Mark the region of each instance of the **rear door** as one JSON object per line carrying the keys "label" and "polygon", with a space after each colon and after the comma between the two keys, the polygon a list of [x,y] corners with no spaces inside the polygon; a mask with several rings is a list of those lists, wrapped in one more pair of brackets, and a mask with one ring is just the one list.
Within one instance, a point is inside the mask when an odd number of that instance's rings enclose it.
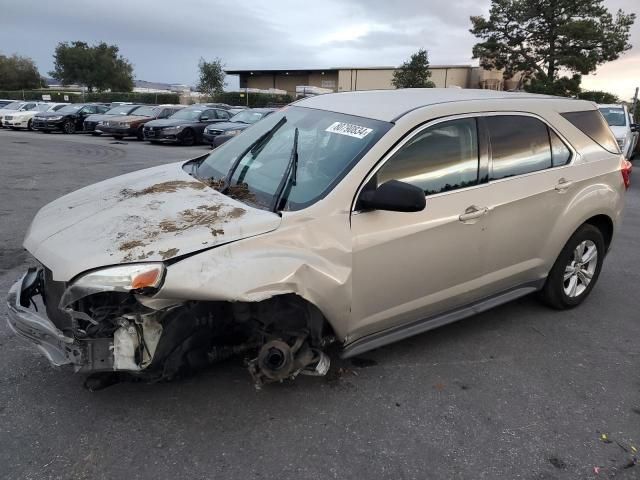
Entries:
{"label": "rear door", "polygon": [[559,221],[568,201],[574,180],[567,165],[572,160],[573,152],[554,130],[536,116],[515,113],[484,116],[479,121],[488,134],[490,156],[489,179],[489,212],[487,216],[489,236],[487,260],[487,284],[494,293],[537,280],[546,276],[549,260],[543,253],[549,237]]}
{"label": "rear door", "polygon": [[353,240],[352,323],[350,327],[353,339],[384,329],[398,326],[467,304],[484,295],[482,283],[486,250],[486,209],[488,198],[486,179],[486,149],[479,140],[476,118],[466,116],[435,122],[419,129],[392,151],[370,180],[378,185],[393,179],[416,185],[426,192],[426,208],[420,212],[407,213],[384,211],[355,211],[351,220]]}

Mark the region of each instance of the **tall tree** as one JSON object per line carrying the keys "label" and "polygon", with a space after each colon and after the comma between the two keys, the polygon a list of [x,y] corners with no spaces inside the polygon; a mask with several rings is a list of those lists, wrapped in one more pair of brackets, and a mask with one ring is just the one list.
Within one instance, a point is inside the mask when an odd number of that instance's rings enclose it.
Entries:
{"label": "tall tree", "polygon": [[522,81],[536,77],[538,89],[546,87],[553,89],[560,72],[566,71],[575,75],[585,75],[591,73],[602,63],[614,60],[631,47],[628,41],[630,28],[635,21],[635,14],[625,14],[621,9],[613,16],[603,5],[603,0],[492,0],[489,17],[471,16],[472,27],[470,31],[482,41],[473,47],[473,58],[479,58],[482,67],[490,69],[504,69],[505,78],[511,78],[517,74],[523,74]]}
{"label": "tall tree", "polygon": [[198,91],[209,96],[222,92],[225,85],[225,79],[224,66],[221,59],[217,58],[210,62],[207,62],[204,58],[200,58],[198,66],[199,70],[199,81],[197,87]]}
{"label": "tall tree", "polygon": [[578,98],[595,102],[601,104],[615,104],[620,102],[619,98],[614,94],[604,91],[599,91],[596,90],[592,91],[583,91],[578,94]]}
{"label": "tall tree", "polygon": [[44,86],[44,82],[40,75],[36,66],[32,59],[16,55],[6,56],[0,54],[0,90],[16,90],[40,88]]}
{"label": "tall tree", "polygon": [[420,49],[416,53],[411,55],[410,59],[393,72],[392,85],[396,88],[432,88],[436,85],[428,78],[432,76],[429,70],[428,52],[424,49]]}
{"label": "tall tree", "polygon": [[84,42],[76,41],[72,42],[60,42],[55,49],[54,58],[54,70],[48,74],[65,84],[75,83],[86,86],[89,91],[101,91],[108,90],[125,92],[133,90],[133,68],[127,59],[118,54],[119,48],[114,45],[109,45],[104,42],[91,46]]}

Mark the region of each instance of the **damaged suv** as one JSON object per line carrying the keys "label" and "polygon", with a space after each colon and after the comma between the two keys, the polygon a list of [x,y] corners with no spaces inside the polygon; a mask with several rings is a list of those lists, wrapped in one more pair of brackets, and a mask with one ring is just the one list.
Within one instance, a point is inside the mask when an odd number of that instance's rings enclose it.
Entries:
{"label": "damaged suv", "polygon": [[295,377],[299,374],[322,375],[330,368],[326,347],[335,341],[345,358],[415,335],[536,291],[551,306],[562,309],[578,306],[592,290],[619,224],[630,170],[597,107],[590,102],[507,92],[442,89],[411,89],[331,94],[304,99],[271,115],[209,154],[190,161],[164,165],[117,177],[73,192],[43,207],[31,224],[23,245],[41,265],[26,272],[8,293],[9,324],[17,334],[33,342],[53,365],[70,365],[79,372],[119,372],[149,380],[170,379],[232,355],[243,354],[257,385]]}

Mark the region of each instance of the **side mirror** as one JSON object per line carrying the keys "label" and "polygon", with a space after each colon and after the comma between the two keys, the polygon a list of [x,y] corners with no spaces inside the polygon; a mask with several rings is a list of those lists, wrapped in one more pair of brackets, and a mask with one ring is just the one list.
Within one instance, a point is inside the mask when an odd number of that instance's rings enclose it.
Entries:
{"label": "side mirror", "polygon": [[415,212],[424,210],[426,203],[425,194],[423,190],[416,186],[396,180],[390,180],[379,186],[374,190],[366,190],[361,193],[359,201],[359,205],[366,209],[371,209],[402,212]]}
{"label": "side mirror", "polygon": [[632,123],[630,126],[630,129],[632,133],[639,132],[640,130],[640,124],[636,123]]}
{"label": "side mirror", "polygon": [[209,120],[209,116],[205,115],[201,116],[200,119],[201,121],[205,121]]}

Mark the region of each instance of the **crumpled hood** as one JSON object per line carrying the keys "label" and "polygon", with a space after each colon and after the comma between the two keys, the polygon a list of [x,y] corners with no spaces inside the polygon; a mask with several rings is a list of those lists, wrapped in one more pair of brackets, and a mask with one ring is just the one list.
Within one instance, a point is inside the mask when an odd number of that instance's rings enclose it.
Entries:
{"label": "crumpled hood", "polygon": [[193,178],[182,169],[184,161],[143,170],[110,179],[81,189],[60,198],[42,208],[34,218],[24,241],[24,247],[53,272],[54,280],[67,281],[85,271],[100,267],[124,263],[165,260],[225,243],[275,230],[282,220],[278,214],[254,208],[226,196]]}

